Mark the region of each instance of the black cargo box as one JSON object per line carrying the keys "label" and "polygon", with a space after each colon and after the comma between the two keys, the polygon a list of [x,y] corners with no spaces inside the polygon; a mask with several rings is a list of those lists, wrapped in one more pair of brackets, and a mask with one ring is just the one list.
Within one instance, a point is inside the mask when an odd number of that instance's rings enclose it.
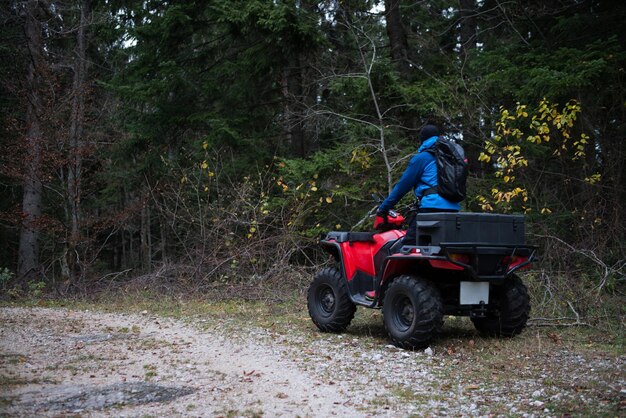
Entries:
{"label": "black cargo box", "polygon": [[460,212],[458,213],[423,213],[417,215],[417,246],[436,246],[442,243],[464,243],[510,245],[525,245],[525,228],[523,215],[509,215]]}

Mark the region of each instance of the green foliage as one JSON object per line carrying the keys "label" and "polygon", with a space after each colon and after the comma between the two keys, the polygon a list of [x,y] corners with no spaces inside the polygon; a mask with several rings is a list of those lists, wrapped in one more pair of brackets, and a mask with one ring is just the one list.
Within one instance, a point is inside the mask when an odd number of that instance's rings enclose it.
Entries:
{"label": "green foliage", "polygon": [[14,278],[14,274],[7,268],[6,267],[2,267],[1,269],[0,267],[0,287],[4,290],[6,290],[7,286],[12,279]]}
{"label": "green foliage", "polygon": [[[557,237],[575,248],[587,248],[611,266],[623,258],[626,233],[623,224],[626,195],[624,120],[626,52],[622,2],[603,1],[560,4],[471,2],[474,10],[459,10],[459,1],[400,2],[407,54],[399,62],[392,59],[389,33],[382,2],[200,1],[98,2],[89,31],[90,93],[85,137],[94,144],[85,157],[81,213],[91,275],[117,271],[150,271],[157,264],[179,263],[190,268],[180,275],[193,282],[199,276],[222,282],[266,277],[288,266],[318,262],[314,248],[316,236],[331,229],[370,229],[371,193],[388,193],[388,180],[396,182],[416,148],[417,131],[427,122],[439,124],[447,134],[462,142],[471,161],[468,209],[525,212],[532,235]],[[48,232],[45,248],[50,277],[60,276],[67,208],[65,177],[70,159],[66,153],[71,77],[53,57],[74,57],[75,39],[71,36],[46,38],[51,68],[47,88],[46,138],[56,138],[45,146],[52,151],[45,170]],[[25,73],[26,52],[11,40],[23,31],[17,19],[2,27],[0,108],[4,114],[0,144],[20,144],[25,110],[13,75]],[[8,173],[7,163],[0,173],[0,186],[5,200],[0,204],[5,265],[15,265],[17,228],[11,229],[20,212],[20,172]],[[76,9],[59,8],[49,25],[77,22]],[[598,272],[577,261],[571,269],[587,281]],[[614,271],[603,288],[619,288],[622,273]],[[555,258],[545,262],[565,271]]]}
{"label": "green foliage", "polygon": [[28,282],[28,290],[29,296],[36,298],[40,298],[43,294],[43,290],[44,291],[46,287],[46,283],[42,280],[34,280]]}
{"label": "green foliage", "polygon": [[305,160],[294,159],[281,161],[278,165],[280,175],[277,181],[282,189],[282,195],[303,209],[294,225],[305,236],[314,237],[327,230],[349,229],[371,209],[374,204],[369,197],[371,193],[381,191],[380,186],[383,182],[382,174],[384,170],[368,150],[357,143],[350,143],[320,152]]}
{"label": "green foliage", "polygon": [[582,48],[562,47],[546,49],[537,48],[527,51],[522,46],[507,46],[490,51],[481,52],[472,63],[473,70],[482,72],[480,88],[494,94],[501,92],[505,94],[503,98],[514,97],[522,101],[534,101],[542,96],[559,100],[567,99],[577,92],[588,91],[595,91],[595,87],[607,79],[615,78],[619,75],[620,62],[624,62],[626,55],[615,37],[605,41],[597,41]]}

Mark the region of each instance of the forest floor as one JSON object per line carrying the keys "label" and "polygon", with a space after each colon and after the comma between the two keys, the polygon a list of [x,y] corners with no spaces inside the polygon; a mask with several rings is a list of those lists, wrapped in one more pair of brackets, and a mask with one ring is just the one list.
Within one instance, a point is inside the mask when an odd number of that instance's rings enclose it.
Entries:
{"label": "forest floor", "polygon": [[531,327],[514,339],[482,339],[464,318],[447,318],[442,337],[426,350],[414,351],[400,350],[388,344],[379,311],[359,309],[353,323],[344,334],[320,334],[309,320],[301,301],[272,305],[256,302],[189,303],[178,300],[115,306],[111,304],[71,304],[65,307],[4,305],[0,310],[0,416],[104,416],[127,417],[173,416],[273,417],[384,416],[626,416],[626,372],[622,338],[615,339],[593,329]]}

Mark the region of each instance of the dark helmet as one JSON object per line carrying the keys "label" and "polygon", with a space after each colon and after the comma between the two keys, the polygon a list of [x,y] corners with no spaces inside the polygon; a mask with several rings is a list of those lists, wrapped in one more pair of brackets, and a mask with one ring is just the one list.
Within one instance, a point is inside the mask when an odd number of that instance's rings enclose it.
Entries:
{"label": "dark helmet", "polygon": [[439,136],[440,132],[436,125],[427,124],[420,131],[418,139],[420,143],[434,136]]}

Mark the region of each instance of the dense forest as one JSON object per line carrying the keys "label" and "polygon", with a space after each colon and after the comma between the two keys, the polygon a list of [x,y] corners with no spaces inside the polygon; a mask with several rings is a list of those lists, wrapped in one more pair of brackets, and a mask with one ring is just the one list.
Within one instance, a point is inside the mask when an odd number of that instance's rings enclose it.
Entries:
{"label": "dense forest", "polygon": [[621,0],[522,1],[518,0],[351,1],[214,0],[210,1],[103,0],[11,0],[1,3],[0,82],[0,282],[3,292],[80,292],[143,275],[156,275],[180,286],[203,290],[221,282],[278,283],[326,259],[315,247],[320,233],[334,229],[369,229],[376,206],[372,193],[387,194],[415,151],[420,127],[432,122],[465,147],[470,167],[469,196],[462,210],[526,214],[530,242],[540,245],[542,262],[530,275],[542,295],[560,293],[571,309],[583,310],[582,298],[622,295],[626,268],[626,3]]}

